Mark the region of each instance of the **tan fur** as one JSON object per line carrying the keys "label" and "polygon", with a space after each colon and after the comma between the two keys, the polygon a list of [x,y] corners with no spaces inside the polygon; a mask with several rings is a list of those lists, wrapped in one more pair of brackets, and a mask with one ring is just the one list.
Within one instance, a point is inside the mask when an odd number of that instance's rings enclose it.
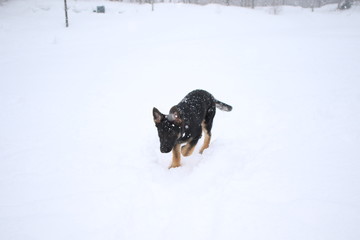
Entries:
{"label": "tan fur", "polygon": [[173,156],[172,160],[172,164],[170,165],[169,169],[172,168],[180,167],[181,166],[180,162],[181,158],[180,153],[180,144],[176,144],[173,149],[172,152]]}
{"label": "tan fur", "polygon": [[[181,147],[182,146],[180,144],[176,144],[172,150],[173,157],[172,158],[172,163],[169,168],[169,169],[172,168],[180,167],[181,165],[180,163],[181,159],[181,154],[184,156],[190,156],[193,152],[195,148],[196,145],[192,146],[188,143],[191,141],[191,138],[187,144]],[[201,127],[202,125],[202,132],[203,130],[205,136],[203,145],[200,150],[199,153],[202,154],[204,150],[208,148],[210,144],[211,136],[207,133],[205,122],[202,122]]]}
{"label": "tan fur", "polygon": [[202,154],[204,150],[208,148],[210,144],[211,137],[206,129],[205,125],[206,127],[206,125],[204,121],[203,121],[201,125],[202,127],[202,129],[205,135],[204,141],[203,145],[200,150],[199,153]]}
{"label": "tan fur", "polygon": [[[182,146],[181,151],[182,155],[186,157],[186,156],[190,156],[193,153],[195,146],[196,145],[192,146],[188,143],[186,145]],[[192,139],[189,140],[189,141],[190,142]]]}

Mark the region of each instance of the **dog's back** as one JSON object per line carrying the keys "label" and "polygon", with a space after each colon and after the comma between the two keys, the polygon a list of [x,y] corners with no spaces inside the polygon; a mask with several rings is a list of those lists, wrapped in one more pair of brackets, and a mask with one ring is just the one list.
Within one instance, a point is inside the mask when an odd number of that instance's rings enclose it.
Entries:
{"label": "dog's back", "polygon": [[217,100],[208,92],[204,90],[194,90],[185,96],[183,100],[179,104],[175,106],[170,110],[170,114],[178,112],[183,122],[183,126],[182,135],[178,142],[182,143],[188,141],[190,138],[195,139],[199,139],[203,130],[207,132],[205,133],[211,134],[211,130],[214,117],[216,113],[216,108],[225,111],[231,111],[233,107]]}
{"label": "dog's back", "polygon": [[185,97],[176,107],[179,111],[182,116],[184,121],[192,125],[200,125],[204,119],[207,111],[215,111],[216,102],[214,97],[209,93],[203,90],[195,90],[186,95]]}
{"label": "dog's back", "polygon": [[194,90],[185,96],[183,100],[176,106],[184,115],[184,117],[189,114],[188,118],[196,114],[196,118],[203,117],[205,116],[206,112],[203,111],[208,111],[214,107],[218,108],[223,111],[228,111],[228,112],[232,110],[232,106],[231,106],[220,101],[216,99],[208,92],[204,90]]}

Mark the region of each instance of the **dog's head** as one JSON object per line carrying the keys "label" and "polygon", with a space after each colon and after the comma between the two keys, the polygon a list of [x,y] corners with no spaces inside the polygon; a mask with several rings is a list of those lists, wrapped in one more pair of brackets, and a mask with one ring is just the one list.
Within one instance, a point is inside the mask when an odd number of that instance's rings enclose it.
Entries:
{"label": "dog's head", "polygon": [[182,120],[179,111],[175,108],[177,107],[173,107],[170,111],[171,112],[167,115],[162,114],[158,109],[154,108],[153,109],[153,115],[155,124],[157,128],[160,141],[160,151],[163,153],[167,153],[171,151],[175,145],[177,140],[181,137],[182,125]]}

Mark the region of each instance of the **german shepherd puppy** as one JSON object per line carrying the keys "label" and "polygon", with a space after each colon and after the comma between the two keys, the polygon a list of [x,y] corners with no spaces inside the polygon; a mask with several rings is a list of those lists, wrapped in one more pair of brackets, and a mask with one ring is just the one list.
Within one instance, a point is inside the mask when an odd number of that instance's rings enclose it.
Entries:
{"label": "german shepherd puppy", "polygon": [[153,116],[155,124],[157,128],[160,141],[160,151],[163,153],[169,153],[172,149],[172,163],[169,168],[179,167],[181,158],[180,151],[183,156],[187,156],[191,155],[198,141],[201,137],[203,131],[205,135],[204,143],[200,150],[200,154],[209,147],[211,136],[211,132],[213,121],[217,108],[224,111],[231,111],[233,107],[217,100],[209,93],[203,90],[195,90],[186,95],[185,98],[177,105],[173,106],[170,110],[168,115],[163,114],[157,109],[153,107]]}

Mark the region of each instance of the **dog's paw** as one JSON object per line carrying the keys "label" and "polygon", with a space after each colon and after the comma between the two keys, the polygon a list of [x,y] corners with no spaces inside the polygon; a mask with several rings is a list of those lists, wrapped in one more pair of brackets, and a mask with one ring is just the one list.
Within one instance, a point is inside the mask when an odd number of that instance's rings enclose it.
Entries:
{"label": "dog's paw", "polygon": [[209,144],[204,144],[201,148],[199,152],[201,154],[203,154],[204,150],[207,150],[205,149],[209,148]]}
{"label": "dog's paw", "polygon": [[181,166],[180,162],[179,164],[176,164],[172,163],[168,168],[168,169],[180,167]]}
{"label": "dog's paw", "polygon": [[181,147],[181,154],[185,157],[192,155],[192,154],[194,150],[195,146],[191,146],[190,144],[187,144]]}

